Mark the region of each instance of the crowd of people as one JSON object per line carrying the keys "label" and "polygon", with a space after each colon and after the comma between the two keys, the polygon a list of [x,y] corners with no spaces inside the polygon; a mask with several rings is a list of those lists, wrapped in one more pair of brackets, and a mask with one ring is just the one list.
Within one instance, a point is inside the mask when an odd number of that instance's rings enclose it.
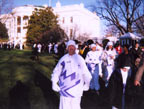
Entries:
{"label": "crowd of people", "polygon": [[[95,94],[103,98],[103,99],[108,105],[112,109],[143,109],[144,105],[144,74],[143,76],[144,70],[144,53],[141,49],[138,42],[131,46],[125,44],[125,45],[121,46],[120,43],[116,43],[109,41],[104,47],[101,43],[95,42],[93,40],[82,43],[72,40],[67,41],[69,42],[53,43],[49,43],[48,45],[40,44],[42,43],[33,44],[32,51],[33,55],[34,55],[36,60],[38,60],[39,54],[43,52],[47,52],[50,54],[56,54],[59,60],[53,71],[51,78],[52,84],[52,89],[55,91],[60,93],[60,102],[59,109],[81,109],[81,98],[83,94],[83,91],[90,91]],[[3,43],[5,44],[0,44],[0,49],[8,49],[10,50],[14,48],[14,45]]]}
{"label": "crowd of people", "polygon": [[[65,48],[61,48],[67,50],[60,55],[60,59],[53,71],[52,76],[53,90],[60,93],[60,104],[59,109],[80,109],[80,104],[81,98],[83,91],[89,90],[100,96],[104,97],[103,98],[109,105],[113,109],[142,109],[144,105],[144,96],[142,92],[144,87],[143,81],[144,75],[143,77],[144,67],[143,53],[137,41],[134,46],[125,45],[121,46],[120,43],[115,44],[109,41],[104,48],[100,43],[92,41],[90,44],[86,43],[78,45],[73,40],[69,40],[66,44]],[[102,95],[101,90],[102,85],[104,85],[104,95]],[[105,83],[103,84],[99,83],[101,79]],[[57,54],[60,52],[58,49]]]}

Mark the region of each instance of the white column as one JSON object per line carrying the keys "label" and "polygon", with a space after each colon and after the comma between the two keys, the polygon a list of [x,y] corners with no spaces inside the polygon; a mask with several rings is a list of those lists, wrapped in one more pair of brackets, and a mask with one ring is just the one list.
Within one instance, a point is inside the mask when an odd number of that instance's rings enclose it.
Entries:
{"label": "white column", "polygon": [[16,40],[17,34],[17,16],[15,16],[14,19],[14,49],[17,43],[17,38]]}
{"label": "white column", "polygon": [[20,29],[21,27],[20,39],[20,43],[19,41],[20,46],[20,50],[24,49],[23,48],[23,16],[19,16],[21,17],[21,22]]}
{"label": "white column", "polygon": [[14,25],[15,21],[14,16],[12,18],[12,34],[13,40],[12,41],[14,42],[12,42],[14,45],[15,35],[15,23]]}

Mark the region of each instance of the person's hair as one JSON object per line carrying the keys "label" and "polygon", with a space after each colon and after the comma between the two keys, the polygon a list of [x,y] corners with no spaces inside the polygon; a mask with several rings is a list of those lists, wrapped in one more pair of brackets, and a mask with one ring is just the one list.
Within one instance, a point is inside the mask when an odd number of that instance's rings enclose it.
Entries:
{"label": "person's hair", "polygon": [[125,44],[123,47],[123,48],[126,47],[129,51],[129,45]]}
{"label": "person's hair", "polygon": [[[106,48],[107,52],[109,50],[109,46],[107,46]],[[113,49],[115,47],[112,47],[112,51]]]}

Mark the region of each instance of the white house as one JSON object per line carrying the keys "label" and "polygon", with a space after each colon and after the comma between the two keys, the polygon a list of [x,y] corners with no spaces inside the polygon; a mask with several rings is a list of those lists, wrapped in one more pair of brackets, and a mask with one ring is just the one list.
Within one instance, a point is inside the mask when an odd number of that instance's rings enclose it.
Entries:
{"label": "white house", "polygon": [[[58,19],[58,21],[60,25],[64,30],[69,37],[73,36],[74,34],[77,38],[79,35],[87,34],[91,39],[99,38],[100,36],[100,18],[95,14],[97,13],[92,13],[92,12],[85,8],[83,4],[69,5],[65,6],[61,6],[61,4],[58,0],[55,7],[53,7],[54,13],[59,16]],[[14,43],[14,45],[18,44],[23,44],[26,40],[26,34],[27,30],[26,27],[28,24],[28,20],[29,20],[31,15],[35,8],[43,8],[46,6],[42,6],[24,5],[26,6],[22,6],[14,8],[10,14],[5,14],[0,16],[1,21],[6,24],[6,26],[8,30],[9,38],[10,42]]]}

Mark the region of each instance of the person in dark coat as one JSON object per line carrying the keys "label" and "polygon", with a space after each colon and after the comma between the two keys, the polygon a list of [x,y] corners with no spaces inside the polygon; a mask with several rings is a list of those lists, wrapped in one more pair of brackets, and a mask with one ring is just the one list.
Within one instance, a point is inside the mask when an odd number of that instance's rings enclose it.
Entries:
{"label": "person in dark coat", "polygon": [[131,69],[133,65],[132,56],[129,52],[128,50],[128,46],[126,44],[124,47],[124,52],[118,56],[117,61],[117,66],[113,72],[110,78],[107,89],[108,100],[110,105],[112,106],[112,109],[126,109],[131,107],[132,106],[133,94],[132,96],[133,92],[133,85],[132,76],[131,76],[132,74]]}
{"label": "person in dark coat", "polygon": [[132,54],[134,58],[135,61],[137,58],[141,58],[142,54],[142,51],[140,47],[138,42],[137,41],[133,47],[132,47],[130,51]]}
{"label": "person in dark coat", "polygon": [[39,55],[38,51],[38,47],[37,44],[34,44],[32,51],[33,59],[35,60],[39,60],[39,56],[37,55]]}
{"label": "person in dark coat", "polygon": [[135,62],[134,63],[134,58],[132,54],[131,54],[129,50],[129,46],[128,45],[124,45],[123,50],[125,51],[119,55],[116,59],[115,62],[116,60],[116,68],[121,68],[119,67],[123,64],[124,65],[128,65],[132,68]]}
{"label": "person in dark coat", "polygon": [[59,59],[65,54],[66,50],[66,46],[64,42],[60,43],[62,44],[59,44],[58,49],[58,59]]}
{"label": "person in dark coat", "polygon": [[119,68],[115,69],[110,78],[107,89],[108,97],[108,99],[109,103],[112,108],[113,109],[125,109],[129,108],[130,109],[130,108],[132,101],[132,89],[131,76],[130,67],[128,66],[124,66],[126,65],[122,66]]}

